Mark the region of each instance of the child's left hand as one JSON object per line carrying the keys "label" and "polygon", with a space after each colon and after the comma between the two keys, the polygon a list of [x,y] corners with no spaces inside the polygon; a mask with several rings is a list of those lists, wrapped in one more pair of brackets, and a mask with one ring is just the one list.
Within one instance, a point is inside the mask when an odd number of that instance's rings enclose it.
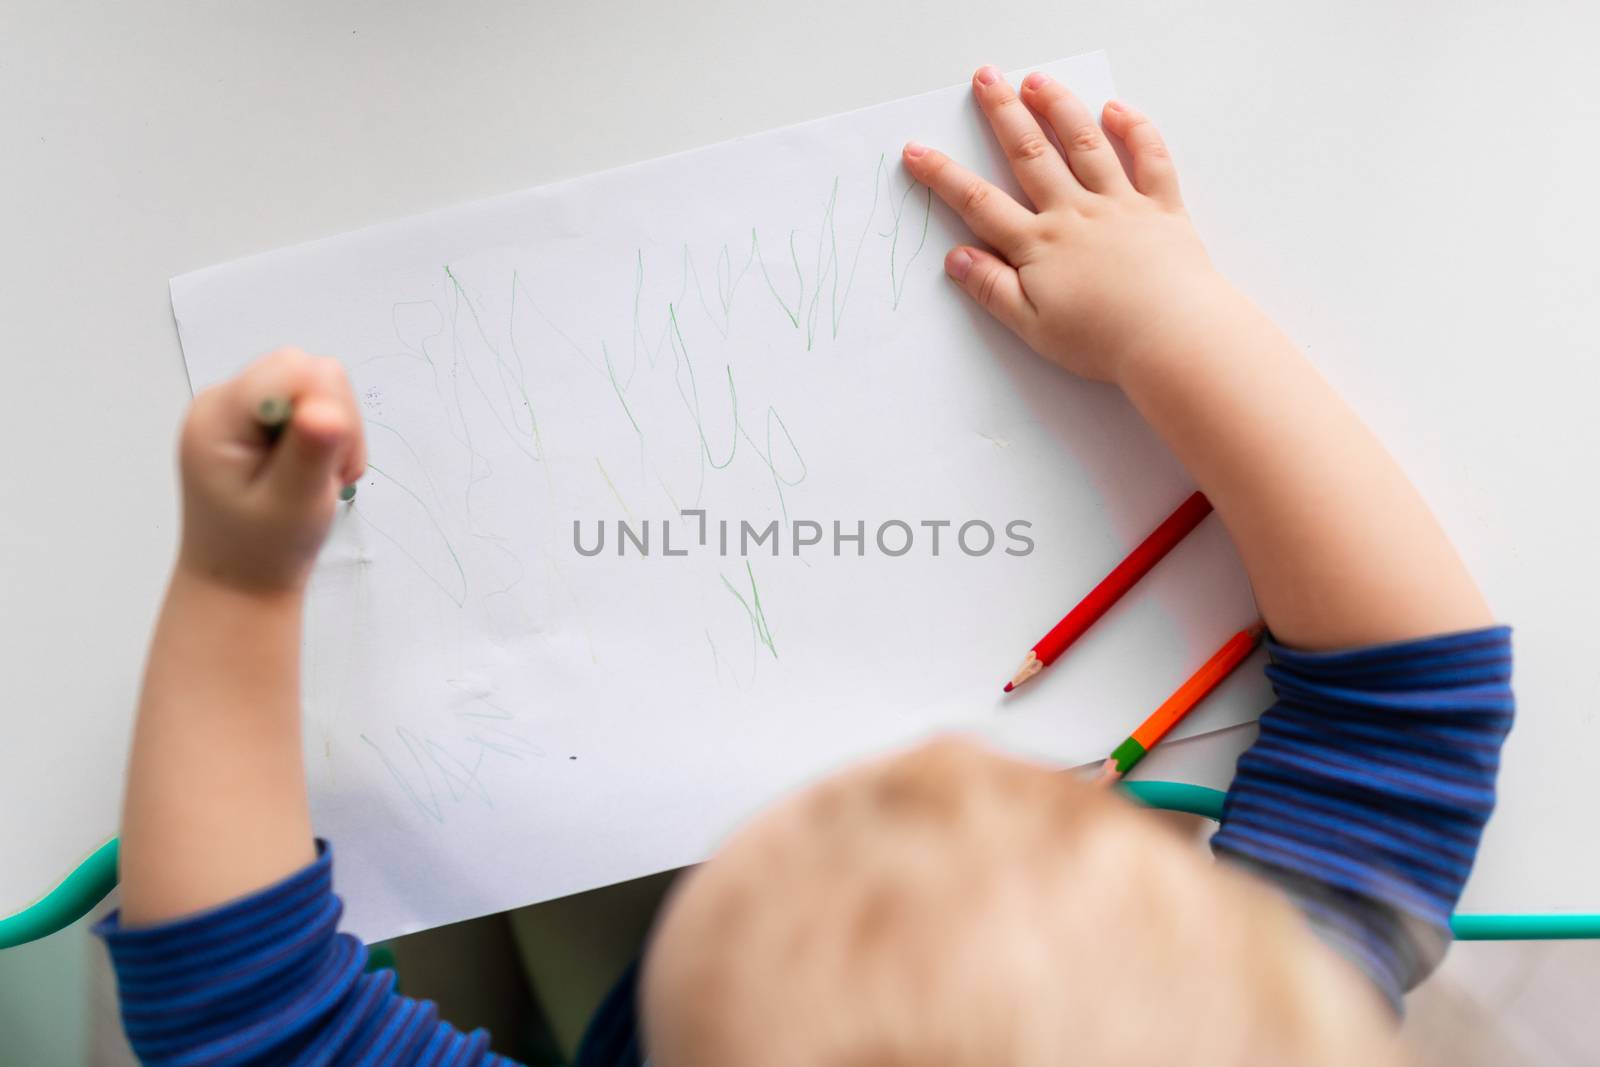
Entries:
{"label": "child's left hand", "polygon": [[[1104,131],[1081,101],[1057,81],[1037,71],[1022,81],[1020,96],[993,66],[984,66],[974,74],[973,91],[1011,165],[1011,169],[1028,202],[1024,204],[940,152],[911,141],[903,159],[911,174],[947,203],[994,252],[972,245],[957,246],[946,256],[946,271],[965,291],[1042,356],[1078,375],[1127,386],[1127,371],[1138,366],[1161,370],[1175,360],[1196,358],[1194,337],[1217,332],[1216,309],[1234,307],[1243,300],[1211,265],[1180,199],[1175,168],[1156,129],[1141,113],[1114,101],[1103,110]],[[1108,133],[1127,147],[1132,171],[1123,168]]]}
{"label": "child's left hand", "polygon": [[[366,451],[359,410],[341,365],[333,358],[316,358],[296,349],[281,349],[255,362],[237,377],[197,394],[184,425],[180,447],[185,522],[178,570],[243,591],[255,593],[297,593],[302,589],[331,522],[341,486],[355,481],[365,469]],[[258,421],[261,402],[270,398],[289,401],[293,415],[276,438]]]}

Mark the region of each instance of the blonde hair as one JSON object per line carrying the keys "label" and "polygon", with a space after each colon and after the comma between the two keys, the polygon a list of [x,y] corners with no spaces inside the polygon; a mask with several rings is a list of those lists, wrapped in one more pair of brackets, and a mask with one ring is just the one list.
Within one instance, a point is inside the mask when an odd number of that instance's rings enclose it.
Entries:
{"label": "blonde hair", "polygon": [[1384,1064],[1399,1061],[1386,1008],[1353,967],[1321,945],[1286,899],[1209,859],[1112,792],[960,742],[944,741],[844,773],[790,798],[743,830],[674,892],[651,945],[642,993],[648,1044],[656,1067],[858,1067],[1101,1064]]}

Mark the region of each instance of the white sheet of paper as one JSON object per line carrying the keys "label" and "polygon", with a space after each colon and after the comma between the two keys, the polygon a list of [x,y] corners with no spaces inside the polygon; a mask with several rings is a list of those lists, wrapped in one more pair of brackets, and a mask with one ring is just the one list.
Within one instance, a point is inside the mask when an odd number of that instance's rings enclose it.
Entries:
{"label": "white sheet of paper", "polygon": [[[313,581],[305,643],[305,735],[317,830],[334,841],[350,927],[372,940],[594,887],[701,859],[731,827],[776,795],[841,764],[945,728],[971,731],[1018,752],[1069,764],[1099,757],[1253,613],[1246,582],[1218,523],[1209,520],[1047,675],[1007,700],[999,690],[1029,646],[1190,490],[1186,477],[1116,392],[1052,369],[988,319],[942,275],[942,254],[964,236],[959,222],[904,174],[898,151],[916,137],[1013,186],[966,85],[227,264],[174,279],[171,294],[193,386],[204,388],[281,343],[340,356],[365,415],[372,469],[337,520]],[[1183,727],[1187,735],[1251,719],[1267,702],[1259,671],[1242,671]],[[1113,89],[1103,54],[1046,65],[1097,110]],[[758,533],[776,521],[777,537],[741,550],[742,522]],[[618,555],[618,521],[649,543]]]}

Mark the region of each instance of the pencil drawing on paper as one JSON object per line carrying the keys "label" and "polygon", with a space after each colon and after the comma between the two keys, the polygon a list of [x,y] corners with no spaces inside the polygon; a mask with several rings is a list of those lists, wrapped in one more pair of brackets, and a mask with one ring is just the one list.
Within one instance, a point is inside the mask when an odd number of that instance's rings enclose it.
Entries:
{"label": "pencil drawing on paper", "polygon": [[[804,455],[808,431],[784,416],[789,394],[772,382],[816,380],[836,360],[864,358],[849,342],[852,323],[865,324],[865,309],[894,312],[902,305],[928,242],[932,197],[880,154],[856,175],[836,174],[812,203],[791,204],[788,222],[749,225],[704,244],[702,234],[640,243],[610,279],[596,280],[593,305],[563,307],[548,297],[546,257],[468,255],[441,265],[429,290],[399,294],[387,311],[390,338],[351,369],[363,410],[372,462],[348,524],[348,535],[418,575],[438,618],[458,613],[478,621],[508,649],[551,639],[542,621],[543,605],[571,603],[565,575],[577,556],[528,547],[527,525],[556,525],[581,503],[631,521],[637,514],[704,507],[709,499],[755,499],[784,521],[811,474]],[[471,691],[453,683],[456,693],[431,721],[360,733],[361,747],[388,772],[405,807],[431,822],[444,822],[463,804],[493,809],[490,771],[541,758],[525,710],[493,705],[493,686]],[[683,621],[703,635],[704,668],[713,684],[747,688],[758,680],[761,663],[778,664],[781,605],[768,596],[758,568],[746,560],[737,572],[708,566],[694,578],[703,595]],[[594,664],[602,664],[604,642],[587,632],[581,637]]]}

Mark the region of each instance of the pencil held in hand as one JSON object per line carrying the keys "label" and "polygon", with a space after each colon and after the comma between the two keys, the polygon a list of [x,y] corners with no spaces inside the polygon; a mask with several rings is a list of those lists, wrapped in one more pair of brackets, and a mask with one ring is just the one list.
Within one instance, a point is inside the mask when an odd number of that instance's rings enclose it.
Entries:
{"label": "pencil held in hand", "polygon": [[[266,434],[269,442],[276,442],[288,425],[293,415],[293,404],[288,398],[276,396],[265,397],[257,406],[256,420]],[[357,485],[352,482],[343,485],[338,495],[339,501],[348,503],[353,500],[357,492]]]}
{"label": "pencil held in hand", "polygon": [[293,408],[291,400],[283,397],[269,396],[261,401],[257,408],[257,420],[270,437],[274,438],[279,435],[292,417]]}
{"label": "pencil held in hand", "polygon": [[1105,763],[1101,777],[1106,780],[1117,780],[1130,770],[1167,734],[1251,654],[1260,642],[1266,629],[1259,620],[1250,627],[1237,633],[1187,680],[1114,750]]}
{"label": "pencil held in hand", "polygon": [[1195,491],[1096,586],[1052,629],[1029,652],[1011,681],[1004,686],[1004,691],[1009,692],[1026,682],[1058,658],[1211,512],[1213,506],[1202,493]]}

